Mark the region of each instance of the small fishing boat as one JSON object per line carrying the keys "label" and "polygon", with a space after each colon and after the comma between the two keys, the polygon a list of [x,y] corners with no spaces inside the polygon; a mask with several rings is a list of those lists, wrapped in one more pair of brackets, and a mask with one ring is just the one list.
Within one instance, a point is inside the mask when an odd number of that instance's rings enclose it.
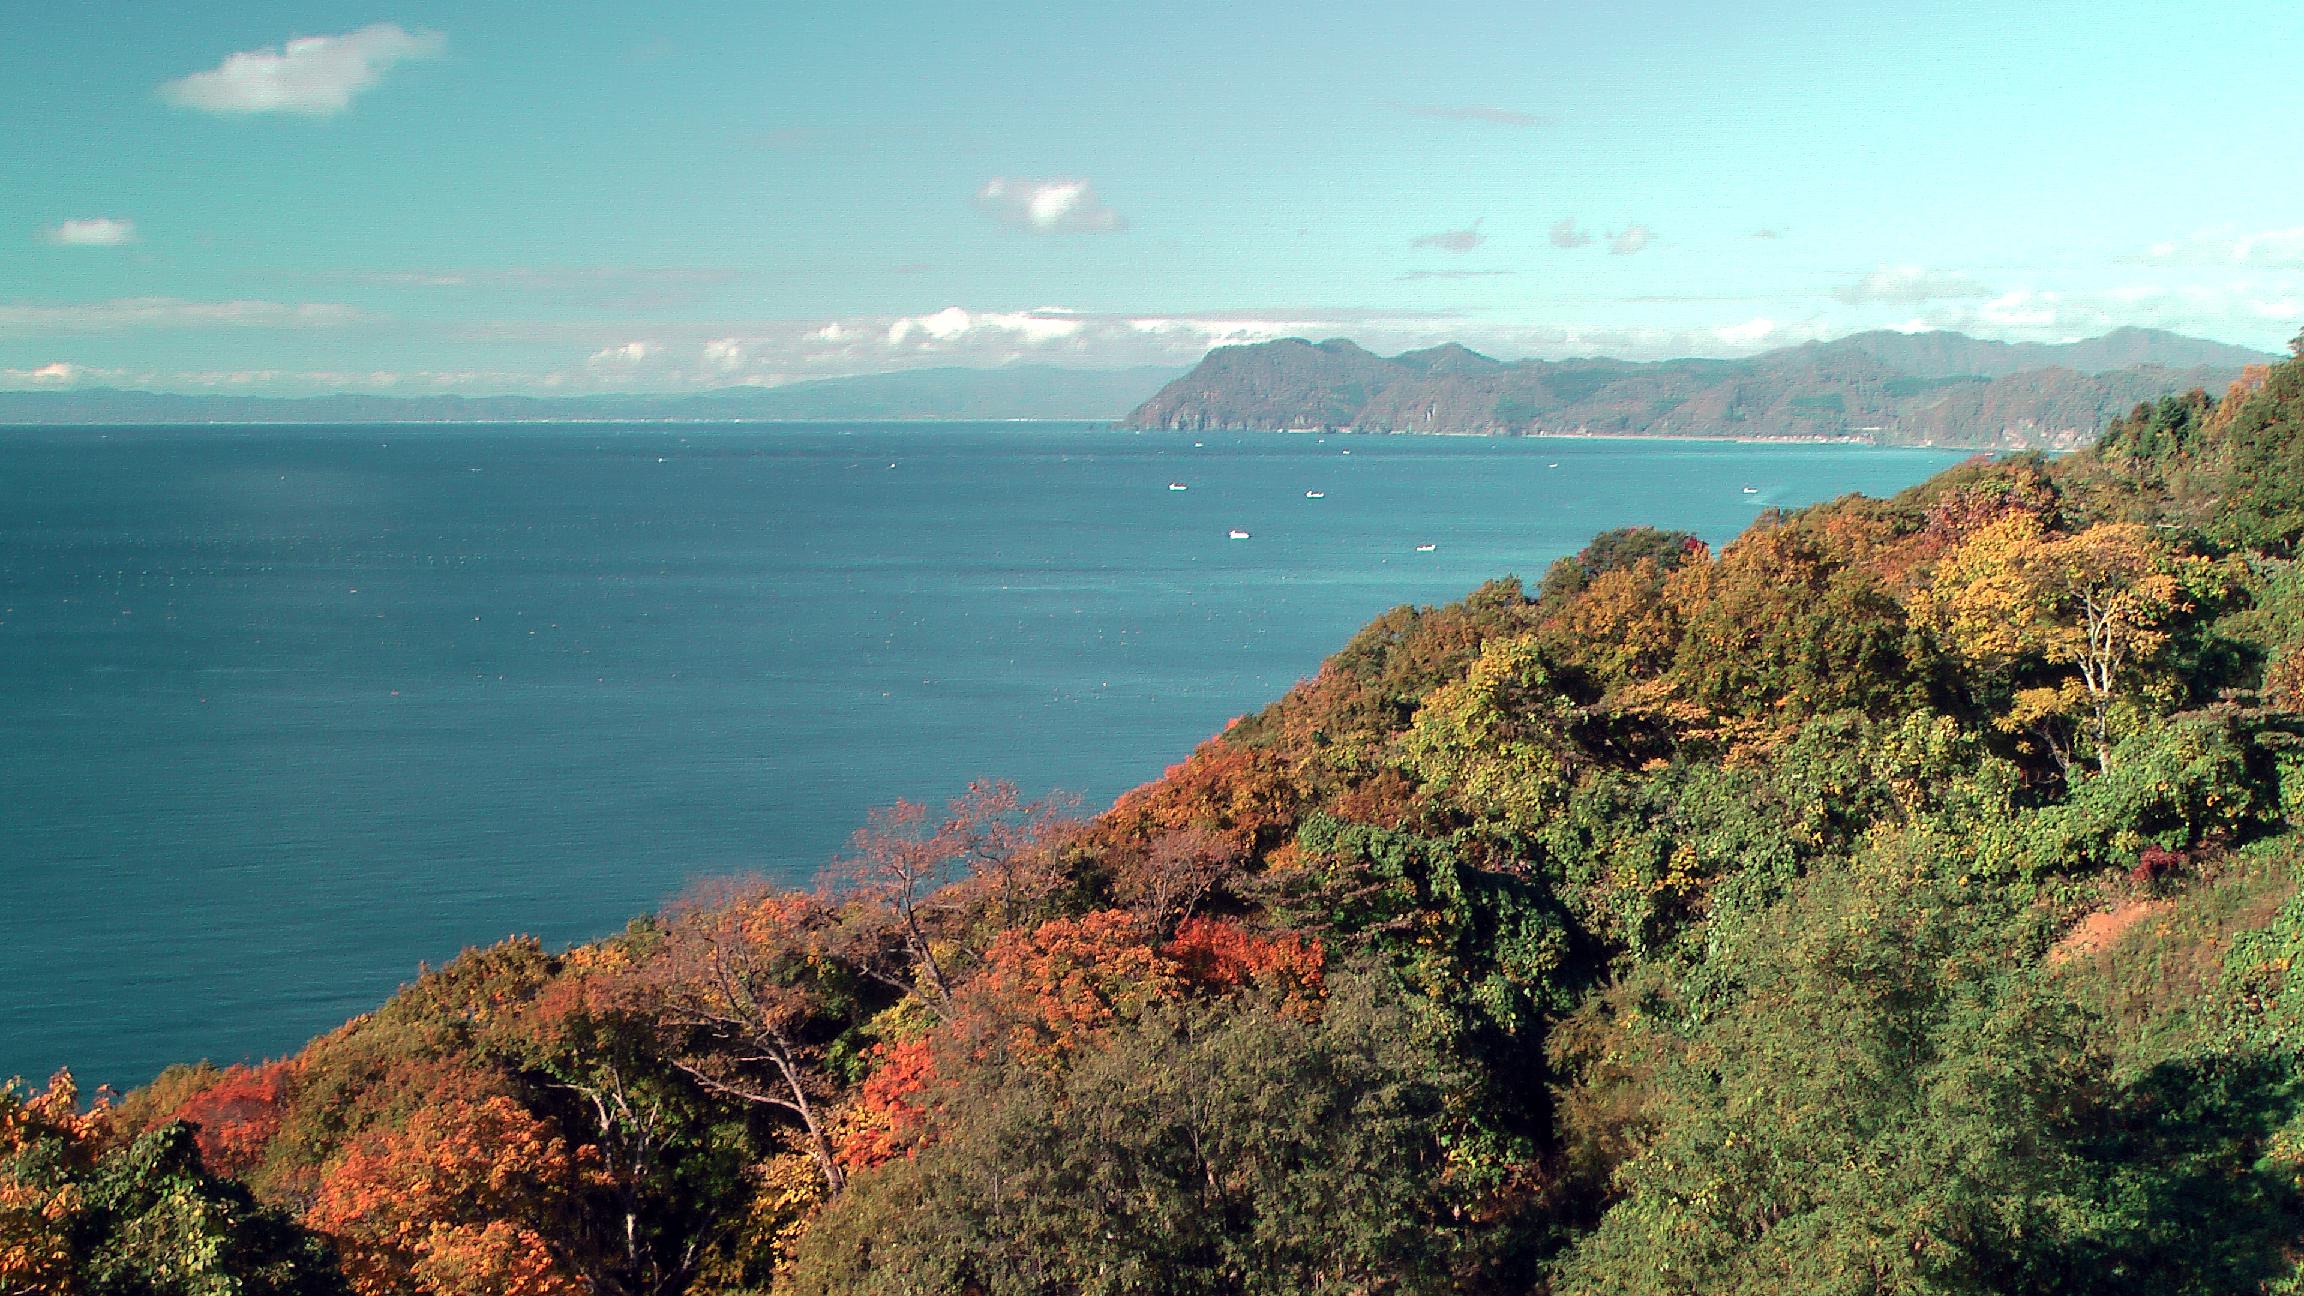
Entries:
{"label": "small fishing boat", "polygon": [[1321,499],[1325,498],[1324,492],[1313,490],[1305,492],[1305,498],[1310,499]]}
{"label": "small fishing boat", "polygon": [[1228,538],[1232,540],[1245,540],[1251,538],[1251,533],[1245,530],[1235,529],[1228,530]]}
{"label": "small fishing boat", "polygon": [[1178,482],[1170,482],[1166,488],[1170,491],[1183,491],[1188,490],[1188,485]]}
{"label": "small fishing boat", "polygon": [[1423,553],[1427,553],[1436,551],[1436,544],[1429,543],[1416,546],[1416,552]]}
{"label": "small fishing boat", "polygon": [[1748,485],[1742,488],[1742,493],[1749,495],[1754,495],[1759,493],[1757,488]]}

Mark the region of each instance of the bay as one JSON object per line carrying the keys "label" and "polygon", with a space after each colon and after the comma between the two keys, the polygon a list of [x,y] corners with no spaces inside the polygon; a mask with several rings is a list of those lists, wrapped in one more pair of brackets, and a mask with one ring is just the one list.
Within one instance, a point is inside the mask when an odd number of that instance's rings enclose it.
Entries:
{"label": "bay", "polygon": [[271,1057],[374,1005],[428,961],[520,931],[557,946],[609,933],[697,879],[739,871],[806,882],[875,803],[949,797],[976,776],[1078,792],[1091,807],[1156,774],[1232,717],[1270,701],[1385,607],[1450,600],[1497,574],[1530,579],[1604,527],[1653,522],[1725,542],[1765,507],[1899,489],[1956,460],[1951,452],[1838,445],[1124,432],[1097,424],[831,425],[0,429],[0,1076],[74,1067],[85,1083],[140,1084],[169,1061]]}

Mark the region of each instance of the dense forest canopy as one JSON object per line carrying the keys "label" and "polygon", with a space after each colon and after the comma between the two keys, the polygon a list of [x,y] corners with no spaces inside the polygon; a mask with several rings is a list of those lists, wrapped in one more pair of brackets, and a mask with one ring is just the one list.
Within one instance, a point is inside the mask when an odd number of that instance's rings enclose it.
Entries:
{"label": "dense forest canopy", "polygon": [[181,1066],[131,1095],[92,1103],[65,1076],[0,1095],[0,1292],[675,1296],[680,1293],[2207,1293],[2304,1291],[2304,893],[2304,566],[2304,355],[2234,385],[2141,405],[2080,454],[1976,459],[1899,495],[1769,514],[1716,554],[1691,536],[1643,528],[1606,534],[1529,586],[1499,579],[1453,605],[1384,614],[1297,687],[1095,816],[984,784],[937,808],[900,804],[874,817],[813,889],[734,881],[696,892],[611,939],[558,953],[521,938],[465,954],[291,1057],[254,1067]]}

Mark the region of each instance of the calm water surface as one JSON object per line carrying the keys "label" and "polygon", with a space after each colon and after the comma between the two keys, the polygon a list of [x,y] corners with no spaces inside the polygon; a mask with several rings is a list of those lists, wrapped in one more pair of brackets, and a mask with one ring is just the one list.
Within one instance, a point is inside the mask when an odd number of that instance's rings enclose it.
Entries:
{"label": "calm water surface", "polygon": [[1355,628],[1389,605],[1450,600],[1494,574],[1534,576],[1601,528],[1650,521],[1725,541],[1765,506],[1895,490],[1954,460],[1950,453],[1821,446],[1127,433],[1091,425],[659,427],[0,430],[0,1077],[73,1065],[88,1082],[140,1083],[169,1060],[274,1056],[378,1001],[426,961],[518,931],[562,944],[608,933],[697,877],[746,870],[805,880],[875,803],[947,796],[978,775],[1108,800],[1309,672]]}

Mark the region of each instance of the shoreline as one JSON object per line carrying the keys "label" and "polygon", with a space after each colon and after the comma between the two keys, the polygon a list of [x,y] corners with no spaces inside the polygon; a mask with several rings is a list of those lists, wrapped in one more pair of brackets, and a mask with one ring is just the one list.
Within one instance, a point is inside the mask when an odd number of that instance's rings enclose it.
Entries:
{"label": "shoreline", "polygon": [[[850,417],[801,419],[730,418],[726,419],[604,418],[335,420],[184,420],[113,422],[0,422],[0,433],[73,430],[97,432],[193,429],[502,428],[697,428],[875,426],[980,426],[1099,425],[1113,432],[1194,435],[1196,430],[1162,427],[1127,427],[1121,419],[1107,417],[917,418]],[[1196,432],[1337,436],[1369,438],[1440,438],[1505,441],[1605,441],[1840,446],[1994,453],[2024,448],[2052,448],[2020,445],[1962,446],[1929,441],[1894,442],[1863,435],[1655,433],[1572,431],[1501,432],[1388,430],[1352,428],[1226,428],[1200,429]]]}

